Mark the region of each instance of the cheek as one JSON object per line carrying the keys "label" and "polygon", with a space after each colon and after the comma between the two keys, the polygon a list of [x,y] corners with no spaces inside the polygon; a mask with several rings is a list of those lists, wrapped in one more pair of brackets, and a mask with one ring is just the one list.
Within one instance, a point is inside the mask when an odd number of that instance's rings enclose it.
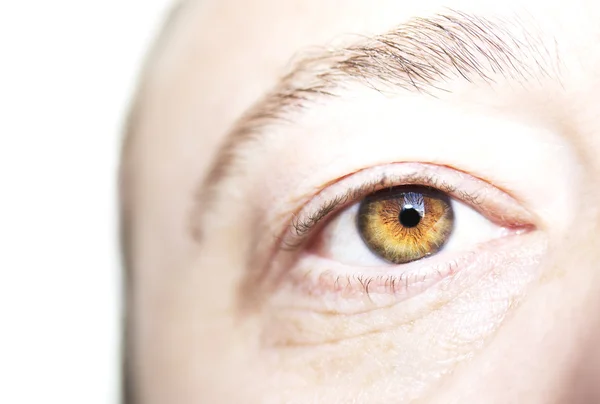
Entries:
{"label": "cheek", "polygon": [[[545,239],[541,234],[537,234],[539,244],[529,243],[529,251],[525,252],[513,245],[508,247],[477,277],[466,274],[452,286],[443,283],[435,292],[437,297],[422,305],[417,297],[386,308],[349,315],[288,309],[274,305],[265,305],[262,314],[262,332],[260,354],[274,385],[282,386],[282,402],[309,402],[311,397],[323,397],[323,402],[346,402],[361,396],[369,397],[369,402],[402,402],[420,397],[427,392],[458,364],[474,355],[492,339],[510,311],[517,306],[528,284],[539,276],[539,260],[545,250]],[[310,386],[310,395],[304,395],[306,386]],[[535,244],[537,251],[531,251]],[[288,293],[287,299],[294,299]]]}
{"label": "cheek", "polygon": [[461,402],[536,402],[585,403],[599,402],[598,373],[600,369],[600,351],[598,344],[600,333],[600,250],[590,248],[592,240],[597,240],[595,235],[577,232],[577,237],[553,239],[549,244],[548,253],[540,265],[541,276],[515,311],[511,309],[507,317],[489,345],[477,356],[453,375],[435,394],[436,402],[443,403],[452,401],[461,396]]}

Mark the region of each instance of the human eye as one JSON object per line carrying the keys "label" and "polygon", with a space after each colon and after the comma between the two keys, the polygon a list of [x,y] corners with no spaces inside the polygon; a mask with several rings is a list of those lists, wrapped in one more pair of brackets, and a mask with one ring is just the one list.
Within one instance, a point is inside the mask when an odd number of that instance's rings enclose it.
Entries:
{"label": "human eye", "polygon": [[[331,200],[323,200],[317,207],[316,215],[310,211],[304,216],[296,219],[295,230],[303,229],[305,234],[321,220],[325,222],[309,246],[309,251],[325,259],[356,267],[380,267],[407,264],[440,254],[455,254],[469,250],[486,242],[526,231],[529,226],[525,218],[526,214],[515,202],[510,206],[511,198],[486,182],[445,167],[412,164],[395,166],[392,170],[400,168],[403,172],[392,174],[381,173],[381,169],[360,174],[372,176],[365,184],[364,178],[350,197],[342,188],[340,196],[333,196],[333,202],[345,200],[344,206],[330,219],[318,213],[325,209],[331,210]],[[321,215],[318,222],[313,219]],[[348,178],[347,183],[355,179]]]}
{"label": "human eye", "polygon": [[[357,328],[362,332],[378,323],[371,316],[379,316],[379,321],[392,323],[398,318],[417,318],[434,306],[441,307],[494,271],[510,270],[515,263],[529,260],[539,249],[529,247],[536,244],[536,218],[508,193],[496,186],[475,176],[447,166],[419,163],[396,163],[361,170],[344,177],[321,190],[294,215],[281,241],[283,258],[278,260],[281,283],[271,302],[287,317],[303,323],[303,313],[310,313],[311,322],[319,315],[328,316],[320,325],[326,330],[333,322],[336,315],[344,316],[344,321],[355,318],[363,324]],[[305,338],[300,333],[285,336],[286,341],[316,343],[330,334],[315,331]],[[342,332],[342,338],[354,336],[351,326]],[[385,319],[381,315],[384,309],[394,311],[394,315]]]}

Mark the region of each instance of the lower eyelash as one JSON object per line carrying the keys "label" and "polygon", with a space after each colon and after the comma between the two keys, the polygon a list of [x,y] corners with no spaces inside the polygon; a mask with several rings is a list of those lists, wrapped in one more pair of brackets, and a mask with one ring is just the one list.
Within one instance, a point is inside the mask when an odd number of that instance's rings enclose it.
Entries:
{"label": "lower eyelash", "polygon": [[453,263],[448,263],[448,270],[437,270],[435,274],[429,274],[407,273],[396,275],[385,275],[373,276],[361,274],[338,276],[335,282],[337,284],[345,282],[349,290],[345,293],[354,293],[358,287],[360,293],[364,294],[370,299],[376,294],[388,294],[395,295],[400,293],[406,294],[409,289],[421,284],[429,284],[433,281],[432,276],[441,278],[452,273]]}
{"label": "lower eyelash", "polygon": [[[412,270],[404,270],[399,273],[392,273],[388,270],[386,274],[368,275],[363,273],[341,274],[336,270],[324,270],[314,271],[309,269],[297,272],[295,276],[289,280],[293,285],[294,291],[311,300],[318,297],[319,304],[312,310],[316,312],[328,313],[332,311],[339,312],[341,305],[354,305],[350,302],[365,302],[363,309],[351,310],[353,315],[371,310],[371,306],[384,307],[385,305],[398,303],[424,291],[441,281],[450,278],[462,268],[467,266],[475,259],[475,252],[470,252],[454,259],[427,264],[417,263],[404,265],[414,265]],[[330,302],[331,307],[327,308]]]}

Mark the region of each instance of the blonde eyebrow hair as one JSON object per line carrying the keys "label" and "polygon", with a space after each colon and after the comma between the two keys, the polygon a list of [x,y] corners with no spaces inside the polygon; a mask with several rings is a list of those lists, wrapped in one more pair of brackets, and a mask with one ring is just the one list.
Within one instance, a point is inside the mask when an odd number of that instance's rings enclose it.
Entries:
{"label": "blonde eyebrow hair", "polygon": [[416,17],[384,34],[364,39],[352,45],[338,49],[326,50],[298,61],[290,73],[283,77],[275,88],[256,104],[240,119],[227,136],[207,177],[201,183],[196,195],[198,208],[192,219],[192,235],[199,241],[201,237],[202,217],[220,189],[219,185],[236,172],[242,158],[240,153],[248,143],[257,144],[271,125],[289,121],[291,113],[300,111],[320,99],[339,96],[345,84],[354,81],[380,92],[407,91],[433,96],[442,92],[450,92],[447,84],[455,79],[475,83],[493,84],[498,76],[524,84],[531,80],[538,80],[542,77],[558,76],[560,62],[557,48],[550,49],[542,41],[540,33],[527,30],[519,18],[488,18],[453,10],[445,14],[438,14],[431,17]]}

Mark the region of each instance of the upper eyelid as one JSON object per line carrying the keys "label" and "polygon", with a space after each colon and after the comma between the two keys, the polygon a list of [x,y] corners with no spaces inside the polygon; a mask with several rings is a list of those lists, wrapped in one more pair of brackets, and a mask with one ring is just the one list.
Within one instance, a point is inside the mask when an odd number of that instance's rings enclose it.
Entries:
{"label": "upper eyelid", "polygon": [[[356,187],[351,188],[342,194],[337,196],[333,199],[328,201],[315,211],[303,218],[299,216],[295,216],[291,223],[297,237],[301,238],[308,233],[332,212],[354,201],[359,198],[379,190],[385,188],[384,184],[391,179],[382,177],[382,180],[364,183]],[[405,184],[415,184],[431,186],[446,192],[451,193],[455,191],[455,187],[442,182],[441,183],[431,176],[420,176],[416,175],[405,178]],[[476,200],[476,195],[470,195],[471,200]]]}

